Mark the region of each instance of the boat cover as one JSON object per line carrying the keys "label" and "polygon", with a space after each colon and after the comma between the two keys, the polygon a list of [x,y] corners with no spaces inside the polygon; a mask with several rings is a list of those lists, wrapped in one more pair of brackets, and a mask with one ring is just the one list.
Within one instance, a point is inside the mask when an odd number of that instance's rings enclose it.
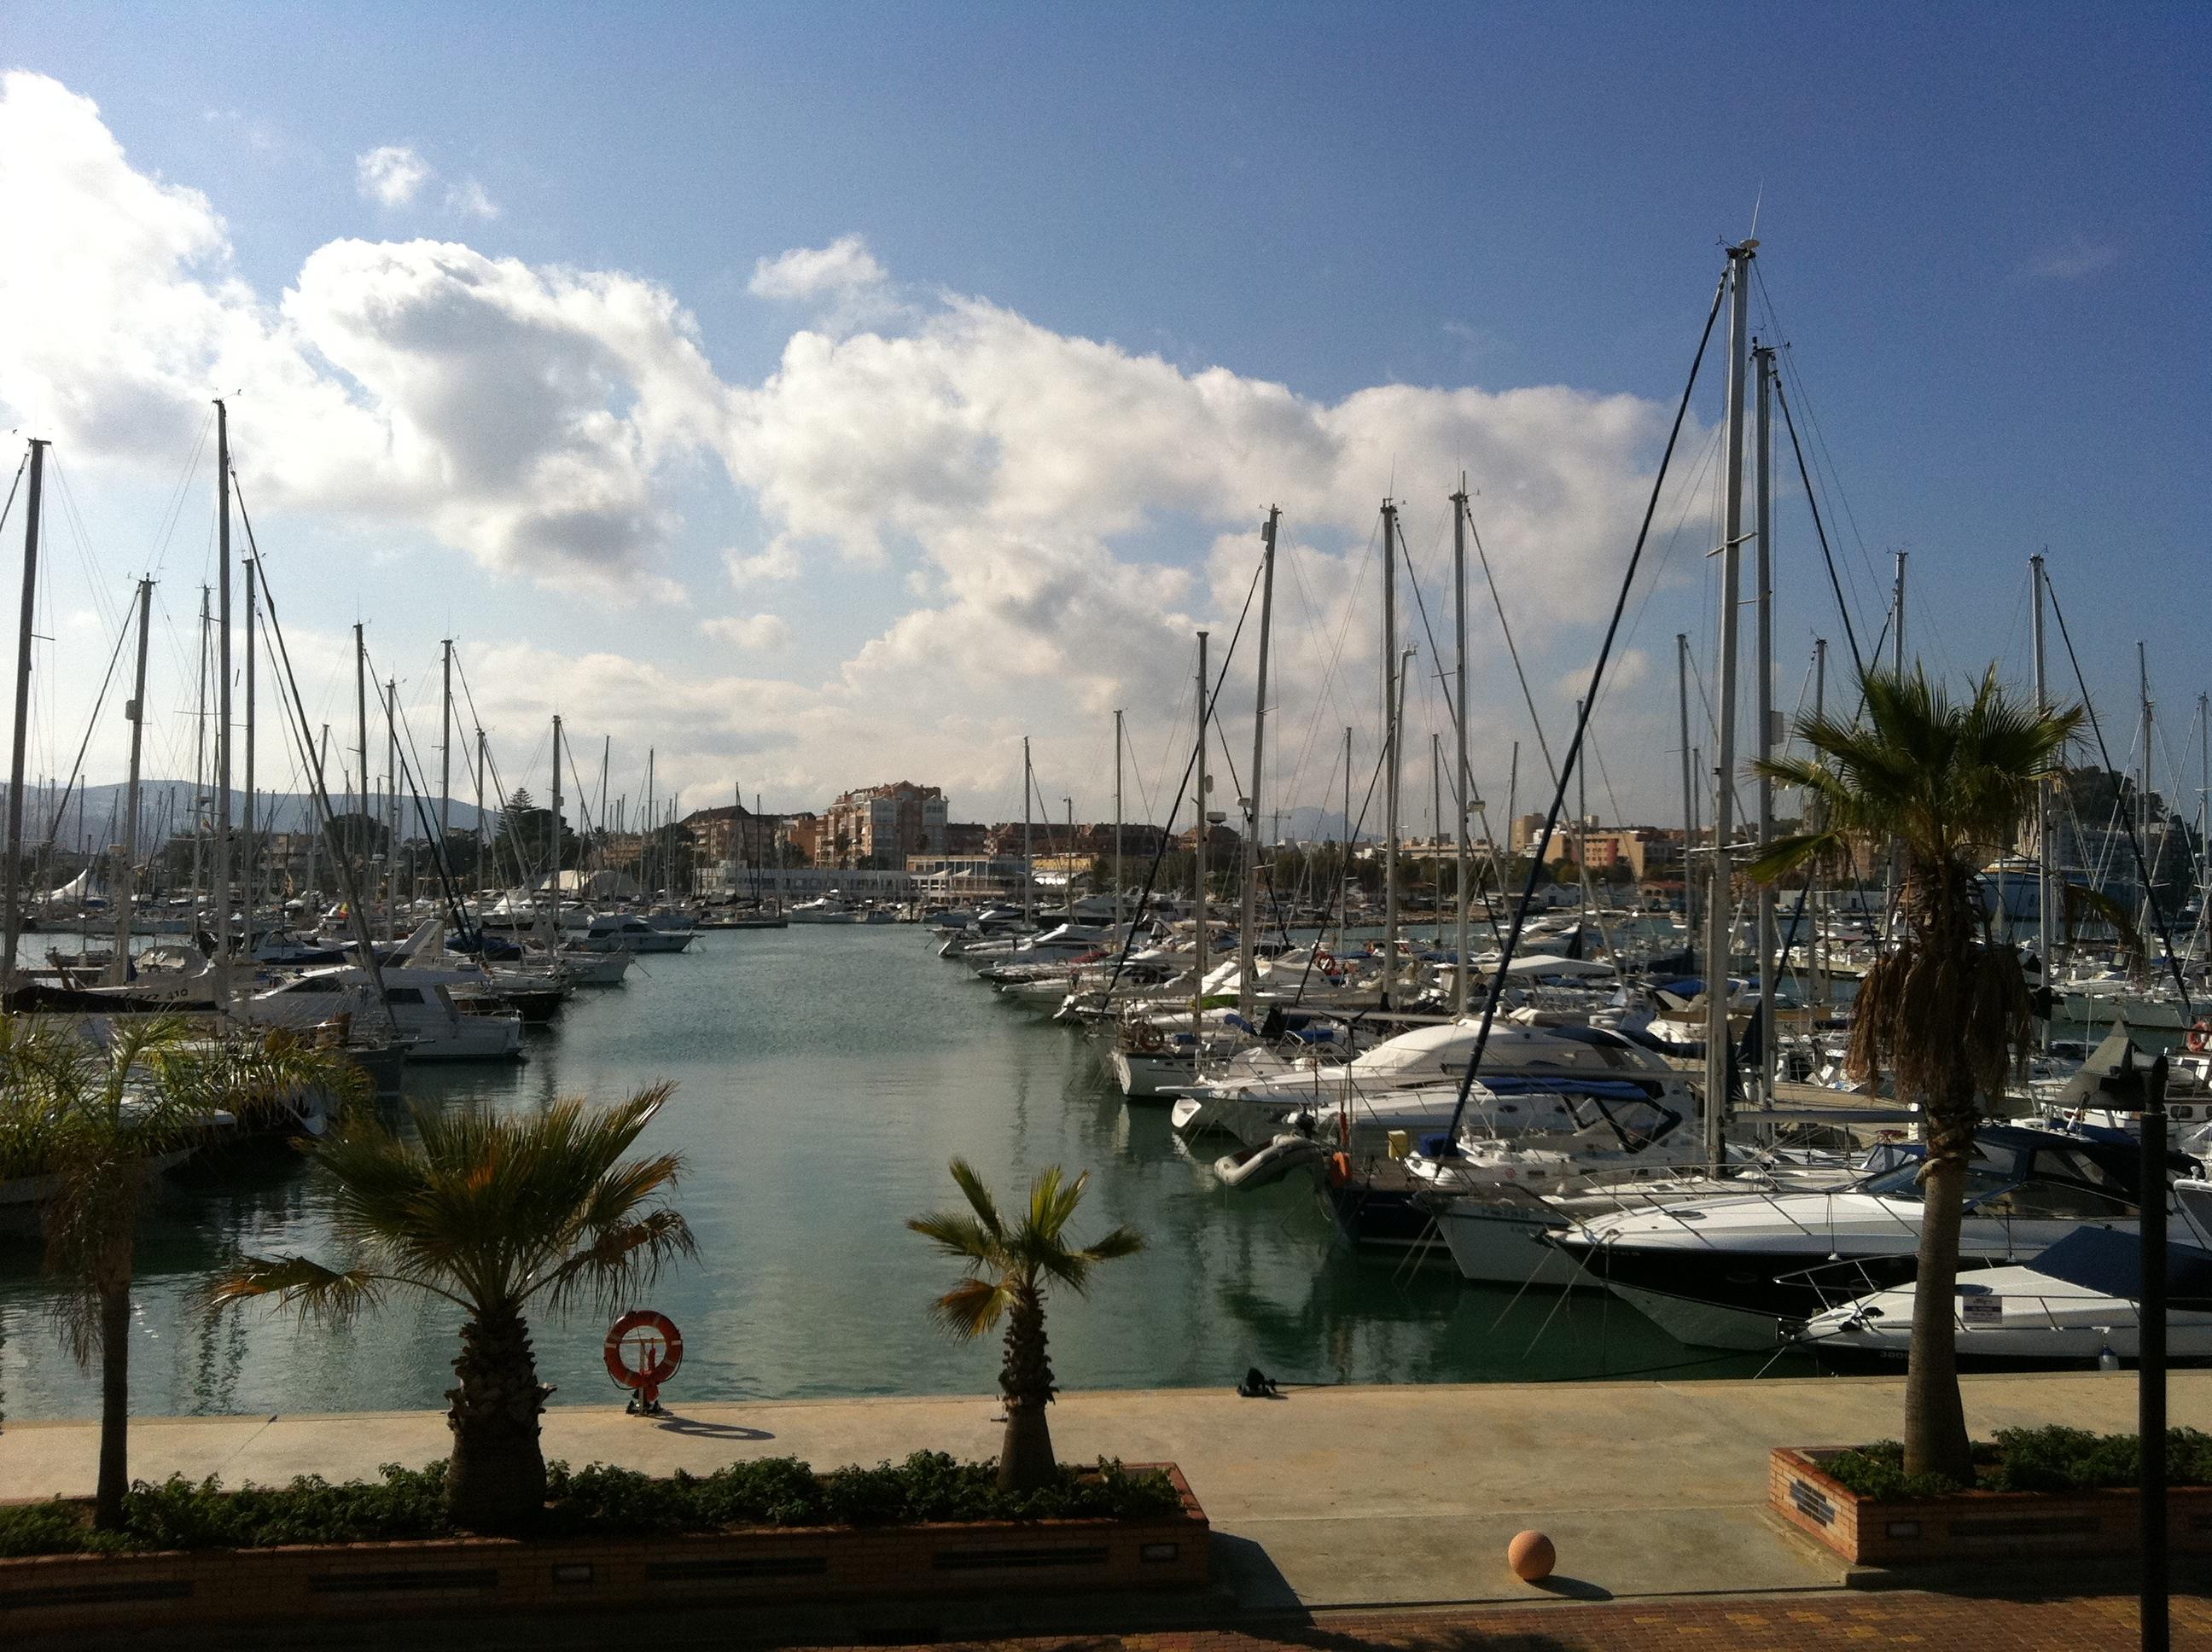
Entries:
{"label": "boat cover", "polygon": [[[2141,1297],[2142,1245],[2136,1231],[2084,1225],[2050,1247],[2028,1265],[2034,1272],[2115,1299],[2135,1300]],[[2212,1253],[2189,1245],[2167,1245],[2167,1289],[2172,1304],[2212,1303]]]}

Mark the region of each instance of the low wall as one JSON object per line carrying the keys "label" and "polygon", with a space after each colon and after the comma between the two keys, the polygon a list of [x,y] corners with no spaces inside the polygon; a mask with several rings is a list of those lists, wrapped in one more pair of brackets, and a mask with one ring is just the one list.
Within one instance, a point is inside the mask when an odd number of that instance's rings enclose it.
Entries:
{"label": "low wall", "polygon": [[64,1555],[0,1560],[0,1644],[8,1636],[289,1619],[381,1618],[454,1611],[526,1612],[673,1602],[870,1600],[1023,1590],[1094,1593],[1191,1589],[1207,1582],[1209,1523],[1178,1468],[1163,1464],[1183,1498],[1182,1514],[1141,1521],[1076,1520],[871,1527],[774,1528],[652,1539],[514,1540],[485,1538],[110,1556]]}
{"label": "low wall", "polygon": [[[2130,1554],[2139,1548],[2139,1493],[2130,1488],[2066,1493],[1966,1491],[1936,1497],[1887,1501],[1862,1497],[1826,1473],[1820,1462],[1839,1448],[1776,1449],[1770,1457],[1770,1506],[1780,1517],[1855,1564],[1887,1565],[1982,1558],[2008,1561]],[[2212,1487],[2179,1487],[2167,1492],[2170,1550],[2177,1555],[2212,1554]]]}

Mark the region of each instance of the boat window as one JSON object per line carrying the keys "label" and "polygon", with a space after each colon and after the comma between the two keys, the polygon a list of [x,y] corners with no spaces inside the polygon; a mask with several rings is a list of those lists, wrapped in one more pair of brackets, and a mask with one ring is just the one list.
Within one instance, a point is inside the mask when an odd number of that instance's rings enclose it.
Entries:
{"label": "boat window", "polygon": [[[1865,1191],[1893,1200],[1917,1202],[1923,1197],[1918,1178],[1920,1162],[1916,1160],[1875,1176],[1863,1184]],[[1970,1203],[1991,1197],[2014,1184],[2013,1175],[1984,1163],[1968,1166],[1963,1197]]]}
{"label": "boat window", "polygon": [[423,995],[420,988],[404,987],[387,988],[386,998],[390,1003],[395,1005],[421,1005],[423,1001]]}
{"label": "boat window", "polygon": [[2008,1190],[1973,1205],[1974,1214],[1980,1217],[2022,1219],[2090,1220],[2138,1218],[2137,1206],[2124,1196],[2078,1187],[2063,1181],[2034,1181],[2015,1186]]}
{"label": "boat window", "polygon": [[2039,1179],[2046,1178],[2093,1188],[2124,1199],[2132,1196],[2133,1186],[2089,1154],[2074,1148],[2039,1150],[2034,1157],[2034,1175]]}
{"label": "boat window", "polygon": [[340,985],[335,979],[328,977],[304,977],[282,990],[286,992],[298,993],[335,993],[341,990]]}

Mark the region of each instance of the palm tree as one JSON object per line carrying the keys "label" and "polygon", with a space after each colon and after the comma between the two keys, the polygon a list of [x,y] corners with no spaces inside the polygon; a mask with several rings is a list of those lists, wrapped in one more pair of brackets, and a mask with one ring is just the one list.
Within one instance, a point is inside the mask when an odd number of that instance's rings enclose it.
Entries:
{"label": "palm tree", "polygon": [[944,1253],[967,1264],[967,1276],[933,1304],[933,1315],[946,1330],[963,1339],[981,1337],[1006,1319],[1005,1358],[999,1382],[1006,1401],[1006,1425],[999,1465],[999,1485],[1006,1489],[1028,1491],[1049,1484],[1056,1470],[1046,1411],[1055,1393],[1044,1327],[1044,1298],[1047,1281],[1056,1281],[1083,1295],[1094,1265],[1134,1254],[1145,1245],[1140,1235],[1126,1226],[1117,1227],[1088,1247],[1073,1248],[1065,1233],[1088,1187],[1088,1171],[1069,1181],[1059,1165],[1044,1169],[1031,1183],[1027,1206],[1017,1224],[1008,1224],[981,1177],[963,1159],[951,1160],[950,1172],[968,1202],[969,1212],[942,1211],[909,1220],[907,1226],[933,1241]]}
{"label": "palm tree", "polygon": [[94,1515],[102,1528],[119,1525],[128,1485],[129,1340],[137,1213],[161,1170],[204,1140],[219,1110],[246,1121],[317,1087],[345,1102],[365,1093],[362,1074],[340,1051],[276,1031],[246,1045],[207,1039],[180,1017],[157,1017],[118,1028],[105,1049],[66,1027],[26,1017],[0,1016],[0,1108],[20,1145],[35,1145],[52,1190],[40,1209],[47,1268],[67,1283],[55,1306],[66,1345],[81,1364],[101,1369],[101,1430]]}
{"label": "palm tree", "polygon": [[356,1119],[309,1151],[337,1185],[334,1229],[361,1260],[337,1269],[301,1257],[247,1258],[212,1293],[216,1307],[268,1294],[325,1324],[343,1324],[400,1287],[451,1303],[465,1315],[447,1418],[454,1437],[447,1490],[453,1521],[464,1528],[493,1532],[526,1530],[543,1511],[546,1479],[538,1419],[551,1388],[538,1382],[525,1310],[540,1306],[557,1315],[589,1304],[610,1309],[651,1283],[665,1264],[696,1253],[684,1218],[658,1201],[682,1174],[678,1156],[623,1158],[673,1089],[664,1083],[604,1110],[570,1099],[523,1117],[415,1109],[413,1139],[401,1138],[368,1116]]}
{"label": "palm tree", "polygon": [[2024,1061],[2031,1033],[2031,999],[2014,948],[1994,938],[1979,890],[1979,870],[1991,854],[2009,848],[2083,716],[2080,708],[2042,712],[2005,694],[1992,665],[1967,701],[1957,702],[1923,673],[1863,672],[1863,720],[1801,717],[1795,732],[1814,754],[1755,765],[1771,780],[1805,790],[1814,829],[1780,840],[1747,869],[1753,878],[1770,882],[1815,859],[1847,857],[1853,843],[1893,842],[1900,863],[1902,935],[1865,975],[1854,1009],[1847,1068],[1861,1082],[1888,1072],[1899,1099],[1922,1105],[1926,1156],[1920,1176],[1923,1202],[1906,1398],[1905,1469],[1973,1483],[1971,1454],[1957,1378],[1953,1316],[1965,1180],[1983,1097],[2002,1096],[2008,1074]]}

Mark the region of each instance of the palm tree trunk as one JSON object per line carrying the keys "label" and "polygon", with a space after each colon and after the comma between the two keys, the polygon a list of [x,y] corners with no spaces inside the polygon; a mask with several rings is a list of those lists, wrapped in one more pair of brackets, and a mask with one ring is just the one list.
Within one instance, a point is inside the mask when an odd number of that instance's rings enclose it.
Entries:
{"label": "palm tree trunk", "polygon": [[520,1313],[507,1309],[479,1312],[462,1328],[462,1354],[453,1362],[459,1384],[449,1391],[449,1426],[455,1436],[447,1482],[448,1503],[456,1525],[478,1532],[513,1533],[529,1529],[542,1514],[547,1482],[538,1419],[551,1388],[538,1382],[528,1329]]}
{"label": "palm tree trunk", "polygon": [[1045,1333],[1042,1295],[1035,1287],[1018,1288],[1005,1338],[1006,1358],[1000,1383],[1005,1398],[1006,1419],[999,1466],[998,1483],[1003,1490],[1036,1491],[1051,1483],[1057,1471],[1046,1410],[1054,1391]]}
{"label": "palm tree trunk", "polygon": [[125,1499],[129,1487],[128,1458],[130,1289],[126,1285],[101,1291],[99,1306],[101,1369],[101,1416],[94,1516],[95,1526],[103,1530],[118,1530],[123,1523]]}
{"label": "palm tree trunk", "polygon": [[1906,1473],[1940,1473],[1970,1486],[1975,1477],[1957,1371],[1954,1311],[1966,1165],[1963,1154],[1972,1136],[1970,1123],[1933,1125],[1922,1190],[1923,1202],[1905,1398],[1905,1466]]}

